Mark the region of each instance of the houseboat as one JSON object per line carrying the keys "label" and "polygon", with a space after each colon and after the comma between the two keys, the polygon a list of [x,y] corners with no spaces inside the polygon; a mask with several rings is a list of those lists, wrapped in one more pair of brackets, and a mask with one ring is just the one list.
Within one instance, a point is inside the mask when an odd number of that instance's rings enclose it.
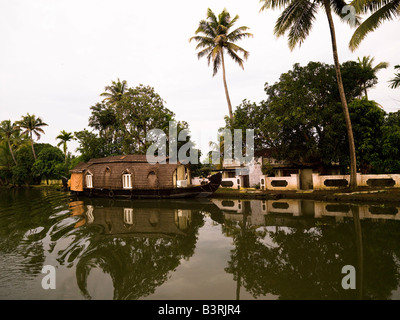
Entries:
{"label": "houseboat", "polygon": [[140,198],[183,198],[208,197],[218,189],[221,183],[222,177],[222,173],[217,173],[208,178],[208,183],[201,185],[191,185],[191,174],[189,166],[179,163],[169,163],[168,158],[162,163],[152,164],[147,161],[146,155],[125,155],[123,156],[114,156],[103,158],[93,159],[86,163],[79,163],[71,172],[71,177],[68,183],[68,187],[73,195],[94,197],[125,198],[131,199]]}

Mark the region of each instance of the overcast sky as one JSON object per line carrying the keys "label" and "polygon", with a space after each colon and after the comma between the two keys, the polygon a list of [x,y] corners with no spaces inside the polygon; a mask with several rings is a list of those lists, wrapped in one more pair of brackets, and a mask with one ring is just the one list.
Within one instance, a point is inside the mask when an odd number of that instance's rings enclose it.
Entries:
{"label": "overcast sky", "polygon": [[[313,60],[333,64],[328,25],[322,10],[309,37],[303,45],[291,52],[287,45],[287,37],[276,38],[273,33],[273,27],[279,12],[270,10],[259,13],[260,6],[259,0],[169,0],[138,1],[134,0],[2,0],[0,6],[0,120],[10,119],[15,122],[28,113],[38,115],[49,125],[40,141],[56,145],[56,137],[62,129],[71,132],[87,129],[90,107],[102,99],[98,96],[112,80],[127,80],[129,87],[141,84],[153,86],[166,102],[166,106],[176,114],[177,119],[187,121],[196,142],[205,151],[208,140],[216,140],[217,129],[224,125],[224,116],[228,114],[221,73],[212,78],[212,68],[208,67],[206,59],[198,60],[195,49],[196,44],[187,42],[194,33],[200,20],[206,17],[207,8],[211,8],[218,15],[225,7],[231,14],[240,16],[236,26],[248,26],[255,37],[237,43],[251,53],[244,70],[227,60],[227,79],[233,106],[239,105],[244,98],[258,103],[266,97],[263,90],[265,82],[274,83],[298,61],[302,66]],[[391,67],[378,73],[379,84],[369,92],[369,97],[382,105],[387,112],[397,111],[400,107],[400,91],[388,88],[388,81],[394,76],[394,65],[400,64],[399,54],[400,44],[400,21],[388,22],[366,38],[357,51],[352,53],[348,48],[348,43],[353,31],[349,26],[336,21],[339,56],[341,62],[368,55],[375,57],[375,62],[388,61]],[[72,143],[70,148],[74,150],[78,144]]]}

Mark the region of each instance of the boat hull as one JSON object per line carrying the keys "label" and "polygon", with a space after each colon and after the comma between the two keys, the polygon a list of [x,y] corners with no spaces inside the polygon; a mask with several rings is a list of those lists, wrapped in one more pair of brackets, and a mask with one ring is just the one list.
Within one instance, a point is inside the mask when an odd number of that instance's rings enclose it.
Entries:
{"label": "boat hull", "polygon": [[191,198],[205,198],[211,196],[220,186],[222,179],[222,174],[219,173],[209,178],[209,183],[203,185],[178,188],[148,189],[133,189],[127,190],[100,188],[86,188],[82,191],[71,191],[71,194],[76,196],[95,197],[137,199],[168,199]]}

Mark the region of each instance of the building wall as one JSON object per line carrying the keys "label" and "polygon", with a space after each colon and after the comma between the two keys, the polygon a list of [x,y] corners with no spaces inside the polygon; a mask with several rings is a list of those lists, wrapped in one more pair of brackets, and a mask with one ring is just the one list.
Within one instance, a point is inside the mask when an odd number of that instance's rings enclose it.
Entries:
{"label": "building wall", "polygon": [[289,177],[273,177],[261,176],[260,180],[260,188],[263,190],[299,190],[300,188],[300,182],[299,175],[297,174],[293,174]]}

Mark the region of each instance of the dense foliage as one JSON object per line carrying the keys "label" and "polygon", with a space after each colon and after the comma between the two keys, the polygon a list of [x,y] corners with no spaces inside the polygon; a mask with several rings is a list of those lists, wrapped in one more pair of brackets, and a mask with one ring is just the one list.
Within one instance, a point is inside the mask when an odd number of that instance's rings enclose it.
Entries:
{"label": "dense foliage", "polygon": [[[294,65],[293,69],[281,75],[279,81],[272,85],[265,84],[266,100],[256,103],[245,100],[237,108],[235,112],[235,129],[255,129],[255,142],[256,152],[266,149],[272,149],[275,159],[288,161],[294,164],[311,164],[323,166],[335,163],[340,163],[343,172],[348,172],[349,160],[347,149],[347,140],[345,124],[336,82],[334,66],[316,62],[310,62],[307,66]],[[362,67],[356,62],[350,61],[342,64],[343,81],[349,104],[349,110],[352,123],[357,154],[357,165],[360,172],[367,173],[393,173],[398,172],[399,144],[400,127],[396,124],[398,120],[398,114],[387,114],[373,101],[368,100],[364,97],[360,99],[364,91],[377,83],[376,75]]]}
{"label": "dense foliage", "polygon": [[84,130],[74,133],[80,145],[78,149],[82,156],[82,160],[85,161],[94,158],[123,154],[145,154],[152,141],[147,141],[146,137],[150,130],[155,129],[161,129],[168,137],[169,133],[169,125],[171,121],[176,121],[179,132],[184,129],[188,130],[188,124],[185,122],[179,122],[175,120],[175,115],[172,111],[165,107],[165,101],[155,92],[154,88],[142,85],[132,88],[126,87],[126,82],[119,81],[113,82],[111,86],[106,87],[106,92],[101,95],[107,98],[91,107],[91,115],[89,119],[89,126],[93,129],[92,131]]}

